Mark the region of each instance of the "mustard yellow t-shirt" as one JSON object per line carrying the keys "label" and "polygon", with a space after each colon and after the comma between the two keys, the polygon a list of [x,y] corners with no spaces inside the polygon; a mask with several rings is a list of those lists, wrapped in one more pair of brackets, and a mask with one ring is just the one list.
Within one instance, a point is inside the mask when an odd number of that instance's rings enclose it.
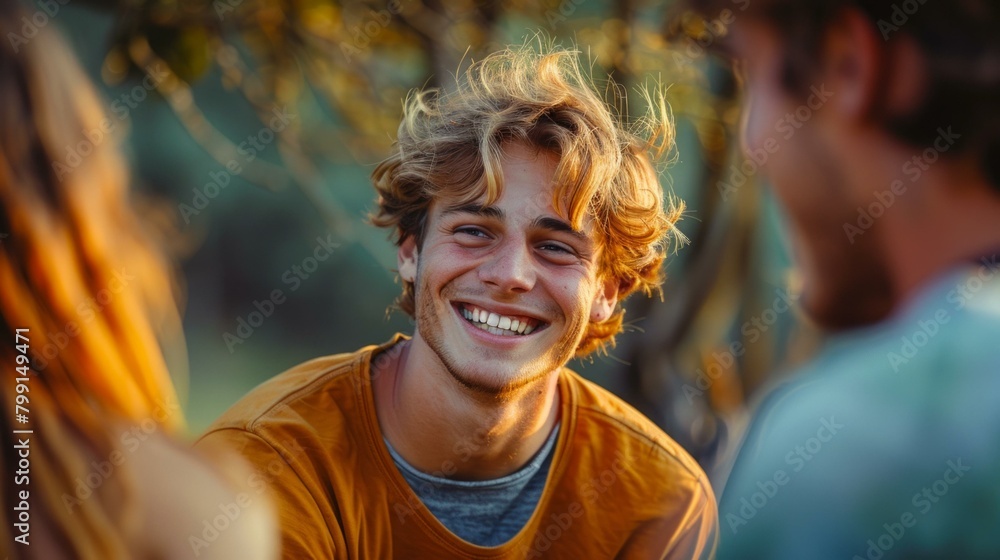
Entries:
{"label": "mustard yellow t-shirt", "polygon": [[[284,558],[358,559],[528,558],[587,559],[712,558],[717,540],[717,508],[707,478],[693,459],[655,425],[618,398],[567,369],[560,371],[561,426],[545,488],[531,518],[511,540],[497,547],[478,547],[451,533],[425,508],[395,466],[382,438],[375,411],[370,377],[381,373],[401,335],[396,335],[389,343],[303,363],[261,385],[227,411],[198,442],[199,446],[226,446],[242,454],[256,469],[249,486],[269,489],[279,512]],[[456,461],[460,461],[463,450],[456,448]]]}

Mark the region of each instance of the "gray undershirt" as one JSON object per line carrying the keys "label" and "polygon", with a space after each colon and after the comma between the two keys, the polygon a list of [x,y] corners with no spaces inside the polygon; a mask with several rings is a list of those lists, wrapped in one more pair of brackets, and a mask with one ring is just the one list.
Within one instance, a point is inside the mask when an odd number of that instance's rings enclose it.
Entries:
{"label": "gray undershirt", "polygon": [[497,546],[506,542],[516,535],[532,515],[543,491],[552,459],[553,451],[559,429],[558,424],[536,455],[521,470],[497,479],[478,481],[453,480],[423,473],[407,463],[386,440],[386,445],[397,467],[412,489],[431,512],[445,527],[465,541],[481,546]]}

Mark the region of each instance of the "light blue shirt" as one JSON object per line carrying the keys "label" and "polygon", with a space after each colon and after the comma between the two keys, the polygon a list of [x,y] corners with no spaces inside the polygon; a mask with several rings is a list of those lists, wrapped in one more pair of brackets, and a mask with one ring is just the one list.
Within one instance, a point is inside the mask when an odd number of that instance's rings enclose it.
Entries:
{"label": "light blue shirt", "polygon": [[995,256],[981,265],[950,273],[934,282],[895,316],[881,324],[833,338],[814,362],[764,400],[751,426],[720,502],[720,559],[800,559],[1000,558],[1000,273]]}

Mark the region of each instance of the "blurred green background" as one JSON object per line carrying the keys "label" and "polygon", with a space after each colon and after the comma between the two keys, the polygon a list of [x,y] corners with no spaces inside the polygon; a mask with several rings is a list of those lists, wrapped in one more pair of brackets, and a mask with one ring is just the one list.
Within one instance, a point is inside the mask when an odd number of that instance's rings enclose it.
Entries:
{"label": "blurred green background", "polygon": [[[687,202],[688,210],[680,228],[692,241],[668,259],[663,301],[636,296],[627,303],[627,328],[611,355],[573,364],[573,368],[631,401],[692,452],[711,474],[744,422],[746,405],[761,386],[812,348],[816,337],[793,312],[774,311],[777,296],[794,285],[779,214],[767,192],[751,180],[739,186],[741,158],[733,132],[738,119],[738,86],[729,71],[702,53],[722,32],[717,23],[681,16],[683,39],[666,41],[668,2],[579,0],[492,2],[424,0],[338,2],[315,0],[115,1],[73,0],[49,18],[61,29],[107,100],[113,120],[122,127],[137,189],[161,200],[176,213],[179,232],[173,242],[182,259],[185,325],[190,375],[177,375],[193,436],[252,387],[300,361],[384,341],[397,331],[412,332],[408,317],[386,311],[399,291],[394,275],[395,252],[385,233],[364,223],[375,198],[367,176],[391,146],[406,92],[414,88],[448,85],[463,62],[540,32],[578,47],[601,88],[611,79],[623,87],[609,90],[633,119],[643,113],[638,87],[665,87],[677,123],[677,158],[662,173],[663,186]],[[228,337],[276,289],[285,297],[241,344]],[[338,244],[329,258],[293,277],[317,248],[317,238]],[[273,132],[275,110],[291,115]],[[730,351],[734,342],[744,344],[745,352]],[[36,12],[43,3],[23,2]]]}

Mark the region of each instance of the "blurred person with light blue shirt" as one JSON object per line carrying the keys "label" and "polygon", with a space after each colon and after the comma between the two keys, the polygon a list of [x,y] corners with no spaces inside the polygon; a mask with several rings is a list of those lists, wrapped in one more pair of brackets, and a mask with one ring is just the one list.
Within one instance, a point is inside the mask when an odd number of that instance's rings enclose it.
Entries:
{"label": "blurred person with light blue shirt", "polygon": [[1000,5],[982,0],[949,2],[849,0],[685,0],[681,5],[705,16],[714,47],[733,61],[744,90],[743,151],[758,162],[786,216],[793,251],[802,279],[801,310],[830,335],[818,356],[760,400],[720,501],[721,543],[719,558],[846,559],[1000,558],[1000,100]]}

